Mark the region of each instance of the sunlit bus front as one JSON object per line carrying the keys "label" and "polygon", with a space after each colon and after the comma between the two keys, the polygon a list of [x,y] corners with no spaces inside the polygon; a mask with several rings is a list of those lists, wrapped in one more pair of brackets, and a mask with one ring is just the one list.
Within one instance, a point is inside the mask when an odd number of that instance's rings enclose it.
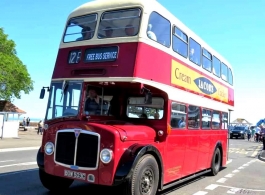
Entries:
{"label": "sunlit bus front", "polygon": [[128,161],[131,157],[126,156],[125,150],[132,147],[132,142],[137,142],[139,146],[135,146],[130,150],[134,151],[143,144],[152,143],[158,138],[158,130],[163,131],[162,136],[166,134],[166,129],[164,123],[166,124],[165,111],[165,100],[167,97],[165,93],[158,89],[147,85],[141,89],[141,83],[115,82],[87,82],[70,80],[68,81],[52,81],[49,91],[49,97],[42,146],[43,155],[44,160],[42,166],[39,159],[40,175],[59,176],[61,180],[72,181],[75,179],[86,182],[105,185],[112,185],[115,183],[119,183],[118,178],[124,178],[128,173],[129,169],[120,173],[119,169],[123,169],[121,162]]}

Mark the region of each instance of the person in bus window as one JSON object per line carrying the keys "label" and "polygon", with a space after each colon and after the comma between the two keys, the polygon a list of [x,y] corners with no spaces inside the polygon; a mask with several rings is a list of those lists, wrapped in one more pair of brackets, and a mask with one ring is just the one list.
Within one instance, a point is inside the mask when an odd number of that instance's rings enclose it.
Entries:
{"label": "person in bus window", "polygon": [[76,39],[76,41],[87,40],[92,38],[91,32],[91,28],[90,27],[87,27],[83,28],[81,32],[82,36],[82,37]]}
{"label": "person in bus window", "polygon": [[155,41],[157,41],[157,39],[155,33],[151,31],[152,27],[152,24],[149,24],[148,27],[147,36],[151,39]]}
{"label": "person in bus window", "polygon": [[144,113],[142,114],[141,114],[139,118],[142,118],[147,119],[148,118],[146,114]]}
{"label": "person in bus window", "polygon": [[125,34],[129,36],[134,36],[135,35],[134,28],[132,25],[126,25],[125,30]]}
{"label": "person in bus window", "polygon": [[98,114],[100,113],[100,109],[101,99],[97,94],[96,90],[94,89],[90,89],[88,92],[88,97],[85,103],[85,112],[88,112],[88,114]]}
{"label": "person in bus window", "polygon": [[155,113],[154,115],[154,119],[159,119],[160,115],[159,117],[159,113]]}
{"label": "person in bus window", "polygon": [[111,38],[113,33],[113,29],[111,27],[107,27],[104,29],[105,33],[105,37],[107,38]]}
{"label": "person in bus window", "polygon": [[181,128],[183,128],[183,124],[185,128],[185,126],[186,126],[184,117],[182,116],[178,123],[178,127]]}

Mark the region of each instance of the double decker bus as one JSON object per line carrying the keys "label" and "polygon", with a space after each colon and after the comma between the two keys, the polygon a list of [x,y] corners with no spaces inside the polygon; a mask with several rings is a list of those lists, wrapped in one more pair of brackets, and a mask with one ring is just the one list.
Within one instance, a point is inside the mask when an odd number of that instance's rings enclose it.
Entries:
{"label": "double decker bus", "polygon": [[206,173],[217,175],[221,167],[226,166],[228,146],[228,122],[230,112],[234,107],[233,71],[229,63],[218,53],[155,0],[148,1],[138,0],[132,0],[128,2],[121,0],[97,0],[82,5],[74,10],[68,17],[60,45],[50,85],[41,90],[40,98],[44,97],[46,91],[49,92],[42,143],[37,155],[37,163],[39,167],[39,176],[43,186],[52,191],[65,190],[76,180],[98,185],[113,186],[119,186],[124,190],[123,194],[152,195],[159,191]]}

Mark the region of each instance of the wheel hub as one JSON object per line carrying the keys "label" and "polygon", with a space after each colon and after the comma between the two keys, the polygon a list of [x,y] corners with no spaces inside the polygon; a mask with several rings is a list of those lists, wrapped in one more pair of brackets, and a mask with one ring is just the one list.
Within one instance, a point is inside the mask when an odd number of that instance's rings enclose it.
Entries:
{"label": "wheel hub", "polygon": [[153,184],[153,172],[151,170],[147,170],[143,173],[141,181],[141,192],[144,194],[146,194],[150,192],[152,188]]}

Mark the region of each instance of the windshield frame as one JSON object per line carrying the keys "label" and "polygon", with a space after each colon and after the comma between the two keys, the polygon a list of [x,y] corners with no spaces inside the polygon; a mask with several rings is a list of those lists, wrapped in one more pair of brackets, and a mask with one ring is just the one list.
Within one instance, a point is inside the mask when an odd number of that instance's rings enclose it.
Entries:
{"label": "windshield frame", "polygon": [[[45,117],[45,121],[51,120],[64,118],[71,117],[78,117],[78,116],[80,113],[82,96],[83,92],[84,81],[82,80],[61,80],[57,81],[52,81],[50,85],[50,88],[48,100],[47,104]],[[77,102],[78,100],[76,114],[72,115],[62,115],[57,117],[53,117],[55,116],[56,102],[56,97],[54,97],[54,94],[57,92],[54,90],[62,89],[61,90],[65,89],[64,94],[60,93],[57,95],[59,95],[58,99],[61,100],[61,98],[67,98],[67,94],[65,97],[65,93],[70,91],[67,91],[68,89],[69,84],[74,84],[72,83],[80,84],[80,86],[79,91],[80,89],[79,98],[77,98]],[[59,87],[55,88],[56,85],[59,85],[57,84],[61,85],[61,88]],[[64,86],[64,84],[65,82],[68,86]],[[51,113],[51,117],[49,117],[49,113]],[[63,109],[64,109],[64,105],[62,105]],[[60,104],[56,106],[60,106],[61,108]],[[72,106],[72,107],[76,107],[76,106]]]}

